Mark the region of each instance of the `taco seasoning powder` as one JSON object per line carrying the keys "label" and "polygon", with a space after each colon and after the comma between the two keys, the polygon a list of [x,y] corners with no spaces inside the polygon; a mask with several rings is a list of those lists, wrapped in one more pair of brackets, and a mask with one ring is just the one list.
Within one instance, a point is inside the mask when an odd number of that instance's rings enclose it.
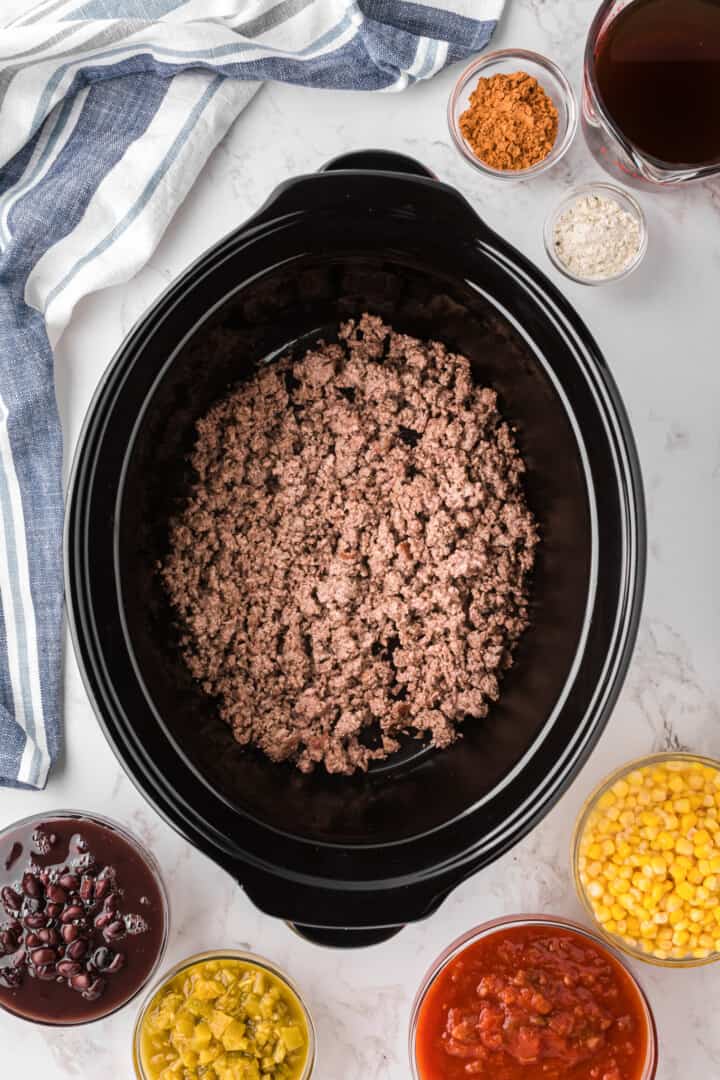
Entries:
{"label": "taco seasoning powder", "polygon": [[512,171],[527,169],[545,159],[554,147],[558,131],[558,111],[552,100],[536,79],[525,72],[518,72],[511,74],[499,73],[489,77],[481,77],[469,100],[469,106],[459,119],[460,130],[468,146],[482,162],[494,169]]}

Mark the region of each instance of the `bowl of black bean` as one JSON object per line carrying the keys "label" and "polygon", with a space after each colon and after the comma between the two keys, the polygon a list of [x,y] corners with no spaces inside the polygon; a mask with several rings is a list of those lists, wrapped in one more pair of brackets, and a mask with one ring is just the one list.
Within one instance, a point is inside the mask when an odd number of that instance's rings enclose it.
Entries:
{"label": "bowl of black bean", "polygon": [[105,1017],[128,1003],[147,984],[164,955],[168,926],[168,900],[155,859],[128,830],[105,818],[76,811],[60,811],[21,820],[0,832],[0,1006],[17,1017],[37,1023],[58,1026],[82,1024]]}

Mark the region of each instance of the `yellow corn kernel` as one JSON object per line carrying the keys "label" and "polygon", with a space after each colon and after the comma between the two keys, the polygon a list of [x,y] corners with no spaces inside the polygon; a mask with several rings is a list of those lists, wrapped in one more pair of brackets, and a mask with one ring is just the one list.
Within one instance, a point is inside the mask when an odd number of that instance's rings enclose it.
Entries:
{"label": "yellow corn kernel", "polygon": [[685,900],[692,900],[694,896],[695,892],[693,885],[686,881],[682,881],[677,884],[676,889],[677,894]]}
{"label": "yellow corn kernel", "polygon": [[702,859],[698,861],[697,868],[703,876],[703,877],[707,877],[711,873],[710,862],[708,859]]}
{"label": "yellow corn kernel", "polygon": [[670,867],[669,872],[676,883],[684,881],[687,874],[686,868],[676,860]]}
{"label": "yellow corn kernel", "polygon": [[699,935],[698,940],[700,947],[710,950],[714,950],[714,940],[710,934],[704,933]]}
{"label": "yellow corn kernel", "polygon": [[703,918],[703,911],[697,908],[692,908],[689,912],[689,917],[692,922],[697,923],[701,922]]}
{"label": "yellow corn kernel", "polygon": [[626,779],[629,785],[633,787],[638,787],[642,786],[644,779],[643,772],[640,770],[634,770],[626,775]]}
{"label": "yellow corn kernel", "polygon": [[688,786],[695,791],[699,791],[703,789],[704,785],[703,777],[697,771],[693,771],[688,775],[687,780]]}
{"label": "yellow corn kernel", "polygon": [[616,802],[616,797],[612,790],[606,790],[597,802],[597,808],[600,810],[605,810],[611,806]]}
{"label": "yellow corn kernel", "polygon": [[586,873],[589,877],[593,878],[597,877],[602,873],[602,867],[599,861],[594,861],[588,865]]}
{"label": "yellow corn kernel", "polygon": [[680,837],[676,842],[675,849],[678,855],[691,856],[693,853],[693,846],[691,842],[684,837]]}
{"label": "yellow corn kernel", "polygon": [[603,841],[601,847],[602,851],[602,855],[608,857],[615,853],[615,843],[610,839],[606,839],[608,840]]}
{"label": "yellow corn kernel", "polygon": [[687,873],[687,879],[691,884],[695,885],[699,885],[703,880],[702,875],[696,867],[691,867]]}
{"label": "yellow corn kernel", "polygon": [[668,786],[671,791],[678,794],[684,790],[684,781],[679,775],[672,775],[668,780]]}
{"label": "yellow corn kernel", "polygon": [[623,779],[618,779],[611,789],[617,798],[624,799],[629,793],[629,784]]}
{"label": "yellow corn kernel", "polygon": [[674,809],[677,814],[685,814],[689,813],[691,808],[689,799],[685,797],[674,800]]}
{"label": "yellow corn kernel", "polygon": [[595,915],[599,922],[604,923],[608,922],[611,918],[611,910],[602,904],[595,907]]}
{"label": "yellow corn kernel", "polygon": [[705,829],[701,828],[697,828],[692,838],[695,847],[711,843],[711,837],[709,832]]}
{"label": "yellow corn kernel", "polygon": [[619,904],[614,903],[611,908],[611,913],[613,918],[617,923],[622,922],[625,918],[625,908]]}
{"label": "yellow corn kernel", "polygon": [[684,913],[683,908],[679,910],[674,910],[668,913],[668,921],[670,925],[675,927],[684,922]]}
{"label": "yellow corn kernel", "polygon": [[698,821],[697,815],[691,812],[687,812],[682,815],[680,821],[680,829],[686,834],[697,825]]}
{"label": "yellow corn kernel", "polygon": [[690,937],[689,933],[685,930],[676,930],[673,936],[673,943],[675,946],[682,947],[688,944]]}
{"label": "yellow corn kernel", "polygon": [[602,897],[604,891],[602,885],[597,881],[591,881],[587,889],[588,895],[594,899],[598,899]]}
{"label": "yellow corn kernel", "polygon": [[675,844],[675,840],[669,831],[663,831],[658,834],[655,843],[658,850],[663,851],[670,851],[674,849]]}
{"label": "yellow corn kernel", "polygon": [[601,859],[602,855],[602,849],[601,844],[596,842],[590,845],[587,850],[587,855],[590,859],[595,860]]}
{"label": "yellow corn kernel", "polygon": [[615,920],[611,919],[604,923],[604,929],[609,933],[615,933],[617,929],[617,924]]}
{"label": "yellow corn kernel", "polygon": [[640,924],[640,933],[641,937],[647,939],[656,937],[657,933],[657,928],[652,920],[643,920]]}
{"label": "yellow corn kernel", "polygon": [[719,878],[712,873],[703,879],[703,887],[709,894],[716,892],[720,883]]}

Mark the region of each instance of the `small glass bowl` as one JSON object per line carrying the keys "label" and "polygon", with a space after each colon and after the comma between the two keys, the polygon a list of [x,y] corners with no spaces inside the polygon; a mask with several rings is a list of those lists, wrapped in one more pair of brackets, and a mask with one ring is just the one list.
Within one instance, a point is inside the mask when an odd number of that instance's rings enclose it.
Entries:
{"label": "small glass bowl", "polygon": [[310,1080],[316,1063],[316,1032],[310,1012],[297,986],[288,975],[272,962],[260,956],[247,952],[230,949],[221,949],[195,954],[181,961],[168,971],[153,985],[143,1002],[136,1021],[133,1036],[133,1061],[136,1080],[148,1080],[148,1075],[142,1065],[141,1044],[142,1024],[157,994],[173,979],[180,973],[196,964],[211,960],[221,960],[232,959],[241,961],[265,970],[284,983],[296,998],[301,1008],[308,1034],[308,1048],[306,1062],[299,1080]]}
{"label": "small glass bowl", "polygon": [[444,950],[427,971],[416,996],[411,1011],[408,1047],[413,1080],[423,1080],[418,1068],[415,1048],[419,1018],[426,995],[437,977],[450,961],[469,946],[480,940],[510,927],[523,926],[537,926],[562,929],[573,932],[587,939],[607,953],[623,970],[636,991],[645,1022],[646,1036],[646,1053],[642,1071],[637,1080],[652,1080],[656,1076],[658,1061],[658,1039],[655,1021],[650,1005],[642,988],[620,955],[604,941],[585,927],[573,921],[550,915],[521,915],[499,917],[470,930],[455,940]]}
{"label": "small glass bowl", "polygon": [[[51,1015],[40,1017],[27,1014],[13,1007],[8,1001],[0,1000],[0,1013],[4,1010],[24,1021],[42,1027],[75,1027],[88,1025],[108,1018],[123,1009],[139,995],[155,975],[163,959],[167,947],[170,919],[170,908],[168,895],[157,860],[142,842],[124,826],[104,815],[94,812],[75,810],[58,810],[41,813],[37,813],[15,822],[0,831],[0,850],[3,841],[12,836],[19,830],[42,825],[55,821],[77,821],[80,829],[83,822],[94,823],[118,835],[141,858],[153,879],[159,895],[162,909],[163,925],[157,952],[145,975],[124,998],[105,1010],[99,1007],[94,1014],[87,1017],[54,1019]],[[0,921],[2,921],[2,911],[0,907]]]}
{"label": "small glass bowl", "polygon": [[[619,281],[629,276],[640,264],[646,252],[648,243],[648,229],[645,215],[640,205],[632,195],[613,184],[600,182],[578,186],[568,193],[547,218],[544,227],[544,241],[547,254],[556,269],[567,278],[579,284],[594,286]],[[631,261],[615,274],[607,277],[584,277],[574,274],[560,259],[555,250],[554,238],[556,225],[559,217],[581,197],[595,194],[611,199],[619,205],[621,209],[631,215],[638,224],[640,231],[640,243],[636,254]]]}
{"label": "small glass bowl", "polygon": [[618,935],[606,930],[597,918],[580,876],[581,841],[590,817],[597,807],[599,801],[612,786],[635,770],[654,765],[665,766],[670,762],[695,763],[712,769],[720,773],[720,761],[689,753],[669,751],[646,756],[632,761],[617,769],[598,785],[585,802],[577,821],[573,835],[571,856],[573,876],[578,897],[600,935],[617,949],[634,958],[660,967],[671,968],[699,967],[713,963],[720,959],[720,952],[715,951],[702,958],[691,956],[681,958],[669,957],[658,957],[631,944]]}
{"label": "small glass bowl", "polygon": [[[535,52],[519,49],[508,49],[487,53],[471,63],[460,75],[451,93],[448,105],[448,123],[453,142],[465,159],[482,174],[505,180],[520,180],[536,176],[552,167],[562,158],[573,141],[578,126],[578,110],[574,91],[566,76],[554,62]],[[475,88],[480,77],[490,77],[496,74],[512,74],[522,70],[536,79],[553,101],[558,111],[558,130],[554,146],[547,157],[528,168],[519,170],[497,170],[484,162],[473,152],[460,131],[460,116],[468,107],[470,94]]]}

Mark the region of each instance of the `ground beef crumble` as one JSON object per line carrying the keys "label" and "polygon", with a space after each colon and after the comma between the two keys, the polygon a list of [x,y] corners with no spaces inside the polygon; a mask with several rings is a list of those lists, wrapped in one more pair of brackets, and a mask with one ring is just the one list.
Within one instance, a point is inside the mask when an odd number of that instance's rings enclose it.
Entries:
{"label": "ground beef crumble", "polygon": [[524,465],[509,426],[498,413],[495,391],[474,385],[468,360],[436,342],[426,343],[393,331],[378,318],[366,314],[341,326],[338,344],[319,344],[298,361],[288,358],[266,365],[199,420],[192,464],[197,475],[182,512],[170,525],[170,550],[160,572],[179,623],[184,659],[241,744],[257,746],[274,761],[292,760],[305,773],[322,761],[329,772],[349,774],[396,751],[399,733],[428,734],[437,748],[453,743],[462,719],[485,717],[528,619],[528,582],[539,534],[521,488]]}

